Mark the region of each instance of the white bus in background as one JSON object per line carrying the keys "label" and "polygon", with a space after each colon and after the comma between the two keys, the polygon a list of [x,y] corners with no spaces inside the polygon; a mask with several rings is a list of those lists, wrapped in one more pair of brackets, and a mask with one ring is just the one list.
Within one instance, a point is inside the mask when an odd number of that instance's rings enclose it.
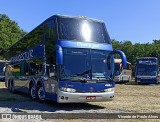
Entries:
{"label": "white bus in background", "polygon": [[115,76],[114,79],[115,82],[127,82],[131,81],[132,72],[131,67],[131,63],[129,62],[127,62],[127,68],[124,69],[122,66],[122,60],[120,59],[114,59],[115,66],[114,73]]}

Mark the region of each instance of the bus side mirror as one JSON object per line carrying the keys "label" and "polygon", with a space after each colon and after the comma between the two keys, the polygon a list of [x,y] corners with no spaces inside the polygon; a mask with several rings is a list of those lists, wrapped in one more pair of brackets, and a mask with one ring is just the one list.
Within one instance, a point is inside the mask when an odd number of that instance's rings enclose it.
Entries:
{"label": "bus side mirror", "polygon": [[125,53],[120,50],[114,50],[112,54],[119,54],[122,60],[122,66],[123,68],[127,68],[127,59],[125,54],[123,54]]}
{"label": "bus side mirror", "polygon": [[49,71],[49,77],[55,77],[56,75],[56,66],[55,65],[51,65]]}
{"label": "bus side mirror", "polygon": [[107,65],[109,71],[111,68],[111,57],[110,54],[107,58]]}
{"label": "bus side mirror", "polygon": [[3,72],[5,72],[6,67],[7,66],[3,67]]}
{"label": "bus side mirror", "polygon": [[56,51],[57,49],[56,54],[57,57],[56,58],[56,63],[60,65],[64,64],[63,63],[63,51],[61,46],[57,45],[56,46]]}

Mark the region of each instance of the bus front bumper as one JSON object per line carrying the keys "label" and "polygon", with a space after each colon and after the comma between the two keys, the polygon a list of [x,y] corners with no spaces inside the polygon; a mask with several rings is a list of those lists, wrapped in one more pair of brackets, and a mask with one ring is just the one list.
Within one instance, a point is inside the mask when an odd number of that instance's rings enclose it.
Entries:
{"label": "bus front bumper", "polygon": [[58,91],[57,102],[60,103],[72,103],[87,102],[100,102],[112,100],[112,99],[114,96],[114,91],[109,92],[95,93],[74,93],[66,92],[59,90]]}
{"label": "bus front bumper", "polygon": [[156,84],[157,82],[157,78],[153,76],[144,76],[142,77],[136,77],[136,81],[137,83],[146,84]]}

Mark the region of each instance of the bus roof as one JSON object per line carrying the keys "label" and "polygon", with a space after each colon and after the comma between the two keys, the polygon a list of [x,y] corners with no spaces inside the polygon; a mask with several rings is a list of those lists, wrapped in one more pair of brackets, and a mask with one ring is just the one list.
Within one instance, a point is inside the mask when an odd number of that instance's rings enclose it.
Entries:
{"label": "bus roof", "polygon": [[[122,63],[122,59],[114,59],[114,62],[117,63]],[[127,61],[127,64],[131,64],[131,63]]]}
{"label": "bus roof", "polygon": [[122,59],[114,59],[114,62],[117,63],[121,63],[122,61]]}
{"label": "bus roof", "polygon": [[137,59],[157,59],[157,57],[140,57]]}
{"label": "bus roof", "polygon": [[93,18],[88,17],[84,16],[76,16],[64,15],[56,14],[58,15],[54,15],[50,17],[50,18],[54,16],[56,16],[62,18],[72,18],[85,19],[99,22],[104,23],[104,21]]}
{"label": "bus roof", "polygon": [[54,17],[59,18],[76,18],[83,19],[90,20],[102,23],[104,23],[104,21],[96,19],[83,16],[73,16],[65,15],[55,14],[57,15],[53,15],[46,19],[32,30],[21,38],[15,43],[9,47],[6,51],[7,51],[11,48],[15,46],[18,42],[19,41],[23,38],[30,34],[32,32],[38,27],[48,20],[54,18]]}

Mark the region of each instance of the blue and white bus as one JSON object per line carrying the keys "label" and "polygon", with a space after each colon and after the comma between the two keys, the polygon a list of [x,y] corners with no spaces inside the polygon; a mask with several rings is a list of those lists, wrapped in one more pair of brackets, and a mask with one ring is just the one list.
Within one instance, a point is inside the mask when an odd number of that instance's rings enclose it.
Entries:
{"label": "blue and white bus", "polygon": [[132,74],[131,63],[129,62],[127,62],[127,67],[125,68],[122,67],[122,60],[120,59],[116,59],[114,60],[115,62],[115,68],[114,72],[115,78],[114,76],[114,81],[118,83],[122,83],[131,81]]}
{"label": "blue and white bus", "polygon": [[159,63],[157,58],[155,57],[142,57],[140,58],[136,61],[135,80],[138,84],[154,84],[159,82],[159,76],[158,78],[159,70]]}
{"label": "blue and white bus", "polygon": [[11,61],[11,64],[7,66],[6,75],[6,87],[12,92],[19,91],[23,92],[28,93],[32,99],[36,99],[42,102],[49,99],[61,103],[77,102],[100,101],[104,101],[112,99],[114,96],[114,92],[115,84],[113,80],[114,66],[114,54],[119,54],[122,59],[122,63],[125,68],[126,64],[126,56],[122,51],[118,50],[113,50],[111,42],[106,28],[104,22],[98,20],[92,19],[85,17],[75,17],[58,15],[54,15],[46,20],[32,31],[26,35],[20,40],[15,44],[9,48],[7,53],[6,53],[5,57]]}

